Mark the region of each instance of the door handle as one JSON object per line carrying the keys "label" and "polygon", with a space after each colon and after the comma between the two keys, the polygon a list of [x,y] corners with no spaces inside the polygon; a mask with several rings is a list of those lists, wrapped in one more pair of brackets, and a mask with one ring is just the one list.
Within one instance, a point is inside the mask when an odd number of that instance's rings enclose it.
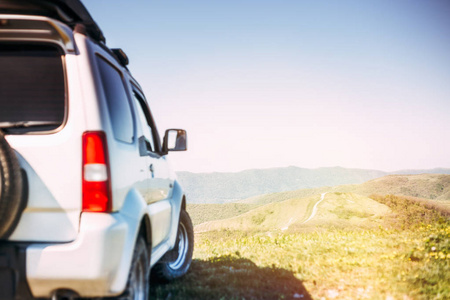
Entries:
{"label": "door handle", "polygon": [[151,173],[151,177],[154,178],[154,168],[152,163],[149,167],[149,169]]}

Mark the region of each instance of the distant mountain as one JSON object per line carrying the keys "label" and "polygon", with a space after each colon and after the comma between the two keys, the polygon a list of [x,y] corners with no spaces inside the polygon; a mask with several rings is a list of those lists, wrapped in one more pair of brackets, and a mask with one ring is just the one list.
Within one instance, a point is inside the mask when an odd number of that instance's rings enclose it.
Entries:
{"label": "distant mountain", "polygon": [[285,168],[257,169],[243,171],[235,173],[202,173],[180,172],[176,173],[180,182],[186,192],[188,203],[228,203],[260,195],[294,190],[351,184],[359,184],[369,180],[392,174],[412,174],[431,173],[450,174],[450,169],[414,170],[404,170],[390,173],[376,170],[353,169],[337,167],[309,169],[290,166]]}

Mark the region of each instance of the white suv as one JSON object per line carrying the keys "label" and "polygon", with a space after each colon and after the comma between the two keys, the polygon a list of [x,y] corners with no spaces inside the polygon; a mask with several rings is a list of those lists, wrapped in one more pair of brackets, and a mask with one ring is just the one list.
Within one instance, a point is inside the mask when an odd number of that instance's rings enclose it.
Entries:
{"label": "white suv", "polygon": [[185,196],[166,160],[168,151],[186,151],[186,131],[178,129],[167,129],[162,145],[150,110],[140,87],[127,70],[128,59],[121,49],[109,49],[100,30],[79,0],[1,0],[0,5],[0,281],[0,300],[45,298],[60,299],[116,297],[120,299],[148,299],[150,268],[155,277],[165,280],[177,279],[188,271],[193,254],[193,229],[186,207]]}

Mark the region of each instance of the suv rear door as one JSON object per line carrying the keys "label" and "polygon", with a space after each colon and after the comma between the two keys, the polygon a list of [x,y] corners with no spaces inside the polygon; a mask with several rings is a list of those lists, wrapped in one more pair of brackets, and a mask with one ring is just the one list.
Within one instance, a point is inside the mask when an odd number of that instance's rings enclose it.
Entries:
{"label": "suv rear door", "polygon": [[[61,242],[74,240],[78,232],[80,211],[81,135],[83,128],[82,108],[80,103],[75,101],[69,106],[70,99],[80,98],[76,62],[76,57],[71,51],[50,40],[29,42],[26,38],[8,41],[7,37],[0,41],[0,126],[6,134],[6,138],[18,157],[20,165],[24,172],[26,207],[15,230],[8,240],[21,241],[34,241]],[[46,24],[47,20],[40,20],[35,23]],[[16,26],[11,21],[11,27]]]}

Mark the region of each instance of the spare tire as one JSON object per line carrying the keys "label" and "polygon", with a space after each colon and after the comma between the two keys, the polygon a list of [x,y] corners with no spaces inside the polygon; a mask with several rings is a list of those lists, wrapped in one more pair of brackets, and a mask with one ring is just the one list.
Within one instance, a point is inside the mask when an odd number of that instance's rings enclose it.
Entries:
{"label": "spare tire", "polygon": [[2,131],[0,129],[0,239],[4,239],[8,238],[15,228],[19,219],[23,208],[22,201],[22,196],[23,186],[21,170],[18,160],[14,152],[6,140]]}

